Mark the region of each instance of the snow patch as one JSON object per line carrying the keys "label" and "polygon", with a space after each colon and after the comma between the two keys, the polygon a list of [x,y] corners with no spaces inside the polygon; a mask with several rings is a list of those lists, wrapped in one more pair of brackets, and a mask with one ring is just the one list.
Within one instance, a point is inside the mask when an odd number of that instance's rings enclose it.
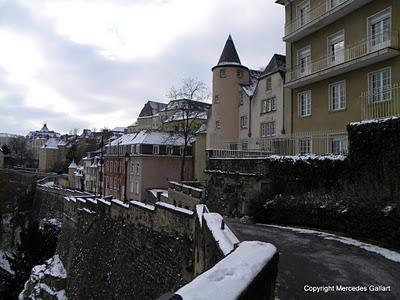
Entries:
{"label": "snow patch", "polygon": [[209,270],[195,278],[194,280],[177,291],[178,295],[182,296],[183,299],[198,300],[223,299],[237,299],[247,287],[251,284],[254,279],[275,254],[277,250],[276,247],[271,244],[255,241],[247,241],[239,244],[237,249]]}
{"label": "snow patch", "polygon": [[193,215],[195,213],[191,210],[175,206],[171,204],[163,202],[156,202],[156,205],[166,208],[176,211],[178,211],[189,215]]}
{"label": "snow patch", "polygon": [[0,250],[0,268],[1,268],[7,272],[11,274],[15,274],[15,273],[11,268],[8,258],[12,256],[12,254],[6,251],[2,250]]}
{"label": "snow patch", "polygon": [[239,241],[233,233],[225,223],[224,228],[225,229],[221,229],[221,225],[223,220],[223,218],[220,214],[216,213],[204,213],[203,215],[204,219],[214,238],[216,242],[217,241],[220,248],[224,255],[227,255],[234,249],[235,245],[239,243]]}

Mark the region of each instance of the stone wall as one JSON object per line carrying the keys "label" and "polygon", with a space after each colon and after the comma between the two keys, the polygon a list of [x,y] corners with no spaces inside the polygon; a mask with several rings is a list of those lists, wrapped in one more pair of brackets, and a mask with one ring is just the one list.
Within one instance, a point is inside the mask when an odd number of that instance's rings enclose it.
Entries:
{"label": "stone wall", "polygon": [[33,202],[35,191],[35,186],[36,180],[45,176],[44,174],[20,171],[16,171],[11,169],[0,169],[0,249],[7,250],[13,250],[18,239],[21,228],[27,225],[31,220],[31,213],[33,206]]}
{"label": "stone wall", "polygon": [[206,202],[208,207],[213,210],[221,211],[225,214],[237,216],[249,214],[258,222],[312,227],[339,232],[361,239],[374,240],[390,248],[400,249],[400,138],[400,118],[354,123],[348,126],[349,138],[349,156],[290,156],[284,157],[272,156],[261,158],[210,158],[207,167],[208,181],[207,185],[208,195]]}

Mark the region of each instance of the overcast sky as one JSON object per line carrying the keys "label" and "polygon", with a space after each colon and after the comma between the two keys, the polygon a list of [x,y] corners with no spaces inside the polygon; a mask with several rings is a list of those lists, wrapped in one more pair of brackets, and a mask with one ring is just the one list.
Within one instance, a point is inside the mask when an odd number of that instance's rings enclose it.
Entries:
{"label": "overcast sky", "polygon": [[274,53],[284,54],[284,45],[282,41],[284,18],[284,8],[271,0],[0,0],[0,132],[26,134],[31,130],[39,130],[45,121],[50,129],[65,133],[74,128],[110,128],[132,124],[146,101],[151,100],[167,102],[166,95],[171,85],[179,85],[183,78],[192,77],[203,80],[211,87],[211,68],[217,63],[228,34],[232,35],[242,63],[251,68],[258,69],[265,66]]}

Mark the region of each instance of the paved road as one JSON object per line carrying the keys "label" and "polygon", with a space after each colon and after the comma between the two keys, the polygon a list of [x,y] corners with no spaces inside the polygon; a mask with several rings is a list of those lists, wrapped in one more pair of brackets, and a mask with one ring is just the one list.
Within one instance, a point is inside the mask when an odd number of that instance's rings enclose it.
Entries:
{"label": "paved road", "polygon": [[[337,241],[324,239],[317,235],[294,232],[288,229],[278,228],[260,225],[248,225],[241,224],[235,220],[228,220],[228,224],[240,240],[258,240],[274,244],[278,249],[280,256],[277,284],[276,297],[281,300],[300,299],[400,299],[400,263],[389,260],[382,256],[354,246],[344,244]],[[315,286],[330,286],[335,285],[358,286],[390,286],[391,292],[327,292],[314,293],[304,291],[304,285]]]}

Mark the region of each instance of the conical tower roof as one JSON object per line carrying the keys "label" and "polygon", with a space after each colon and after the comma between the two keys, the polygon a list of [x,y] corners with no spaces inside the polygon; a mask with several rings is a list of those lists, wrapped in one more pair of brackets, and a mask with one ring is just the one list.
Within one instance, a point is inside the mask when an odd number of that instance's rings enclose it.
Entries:
{"label": "conical tower roof", "polygon": [[219,66],[219,64],[232,63],[241,64],[241,62],[239,56],[237,52],[232,38],[230,34],[226,42],[218,63]]}
{"label": "conical tower roof", "polygon": [[69,169],[77,169],[78,167],[74,160],[73,159],[71,163],[68,168]]}
{"label": "conical tower roof", "polygon": [[49,132],[49,130],[47,126],[47,124],[44,124],[40,131],[43,132]]}

